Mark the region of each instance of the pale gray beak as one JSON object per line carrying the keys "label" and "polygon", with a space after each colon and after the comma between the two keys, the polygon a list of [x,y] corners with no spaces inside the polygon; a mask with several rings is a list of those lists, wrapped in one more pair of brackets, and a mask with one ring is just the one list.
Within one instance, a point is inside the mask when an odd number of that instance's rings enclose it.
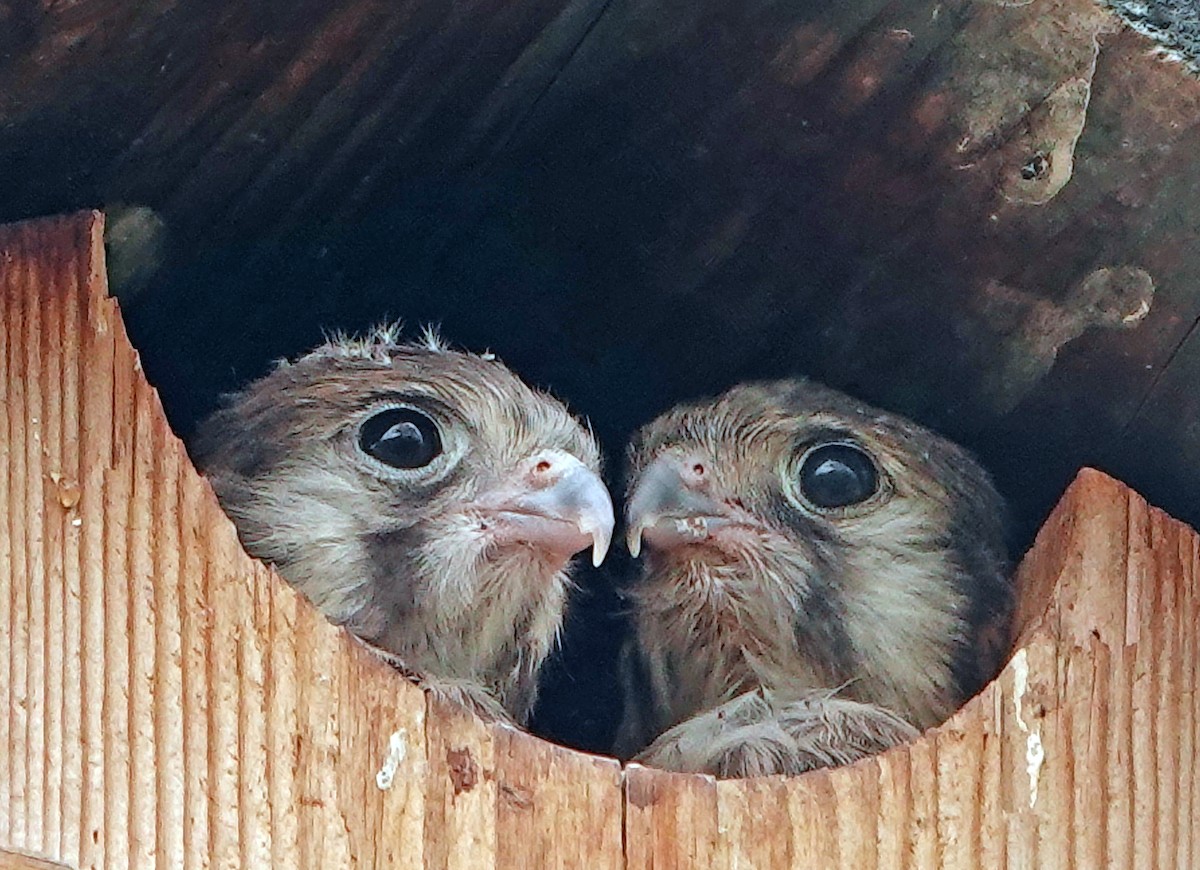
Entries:
{"label": "pale gray beak", "polygon": [[626,540],[630,554],[635,558],[640,555],[643,539],[653,546],[666,549],[683,544],[704,542],[718,529],[739,522],[731,516],[728,507],[703,492],[704,485],[689,468],[690,459],[664,455],[655,460],[642,476],[632,494],[627,509],[628,526]]}
{"label": "pale gray beak", "polygon": [[611,497],[599,476],[576,457],[562,451],[549,450],[540,452],[522,463],[513,479],[477,500],[474,506],[488,518],[493,538],[500,543],[521,543],[562,555],[566,558],[591,546],[593,566],[601,564],[610,546],[614,525],[614,512]]}

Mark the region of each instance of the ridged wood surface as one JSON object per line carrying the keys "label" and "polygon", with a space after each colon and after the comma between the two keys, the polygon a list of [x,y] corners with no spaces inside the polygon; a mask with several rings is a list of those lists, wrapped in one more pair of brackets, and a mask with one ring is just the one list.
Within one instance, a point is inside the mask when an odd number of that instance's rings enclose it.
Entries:
{"label": "ridged wood surface", "polygon": [[1016,653],[999,678],[951,720],[915,744],[845,769],[797,778],[726,782],[654,772],[564,750],[506,728],[485,728],[456,710],[438,707],[324,621],[270,571],[243,555],[232,528],[167,425],[104,287],[99,217],[91,213],[0,229],[0,501],[7,511],[0,525],[0,867],[42,866],[21,855],[78,867],[889,867],[1200,867],[1199,743],[1197,536],[1099,472],[1083,471],[1043,529],[1021,570],[1022,630]]}

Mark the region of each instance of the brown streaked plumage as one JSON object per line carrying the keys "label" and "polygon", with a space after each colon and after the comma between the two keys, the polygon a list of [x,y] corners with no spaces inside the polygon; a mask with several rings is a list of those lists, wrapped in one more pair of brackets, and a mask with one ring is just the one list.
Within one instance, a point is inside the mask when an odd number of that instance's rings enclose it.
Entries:
{"label": "brown streaked plumage", "polygon": [[384,652],[424,684],[487,715],[525,722],[536,698],[536,674],[557,639],[566,605],[570,556],[592,545],[597,562],[606,552],[613,524],[611,500],[599,477],[599,452],[592,435],[555,399],[531,388],[494,358],[449,350],[430,334],[421,345],[398,343],[395,329],[383,328],[361,341],[337,338],[248,386],[202,424],[192,452],[233,521],[248,552],[274,565],[329,618]]}
{"label": "brown streaked plumage", "polygon": [[626,710],[617,753],[656,766],[728,776],[795,772],[849,761],[910,738],[920,730],[940,723],[993,674],[1006,647],[1012,591],[1007,572],[1002,502],[984,471],[963,449],[897,416],[884,413],[831,389],[802,379],[741,385],[710,401],[677,407],[646,426],[630,446],[628,476],[628,542],[635,557],[644,548],[639,575],[630,588],[635,635],[625,654]]}

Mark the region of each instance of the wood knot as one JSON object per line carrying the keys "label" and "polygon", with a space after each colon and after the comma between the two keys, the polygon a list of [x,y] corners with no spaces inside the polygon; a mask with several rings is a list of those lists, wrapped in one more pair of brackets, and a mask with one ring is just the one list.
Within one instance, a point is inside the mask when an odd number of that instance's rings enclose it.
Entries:
{"label": "wood knot", "polygon": [[456,749],[448,749],[446,756],[448,771],[456,796],[464,792],[472,790],[479,783],[479,768],[468,748],[464,747]]}
{"label": "wood knot", "polygon": [[631,805],[639,809],[644,809],[652,806],[658,801],[658,775],[653,773],[647,774],[641,771],[631,774],[627,769],[625,781],[626,798]]}

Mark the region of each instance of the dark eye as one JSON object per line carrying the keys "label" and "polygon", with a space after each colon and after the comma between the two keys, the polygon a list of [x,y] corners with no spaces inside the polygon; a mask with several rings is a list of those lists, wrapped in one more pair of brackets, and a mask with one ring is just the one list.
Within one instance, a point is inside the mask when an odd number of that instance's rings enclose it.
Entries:
{"label": "dark eye", "polygon": [[820,446],[810,450],[803,460],[799,475],[800,489],[804,497],[816,507],[827,509],[843,507],[863,502],[876,492],[878,484],[878,475],[873,459],[861,449],[849,444],[835,443]]}
{"label": "dark eye", "polygon": [[426,415],[409,408],[393,408],[381,412],[371,417],[363,423],[359,431],[359,443],[362,450],[379,461],[396,468],[413,469],[424,467],[434,460],[442,451],[441,439],[436,424]]}

